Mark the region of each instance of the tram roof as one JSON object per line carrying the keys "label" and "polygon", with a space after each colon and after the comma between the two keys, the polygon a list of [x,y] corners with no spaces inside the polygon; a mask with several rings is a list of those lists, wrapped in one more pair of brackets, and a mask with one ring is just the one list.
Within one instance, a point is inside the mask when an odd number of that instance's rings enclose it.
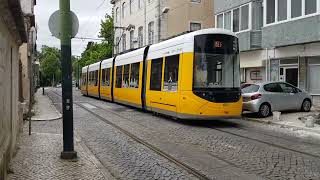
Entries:
{"label": "tram roof", "polygon": [[87,71],[88,66],[84,66],[86,67],[82,67],[82,73],[86,73]]}
{"label": "tram roof", "polygon": [[[175,37],[150,46],[148,54],[148,59],[152,59],[169,56],[179,54],[183,52],[193,52],[194,42],[194,37],[199,35],[206,34],[224,34],[234,36],[236,37],[236,34],[228,30],[217,28],[211,28],[207,29],[204,29],[192,32]],[[143,59],[144,51],[146,47],[142,47],[142,48],[131,51],[117,56],[115,61],[115,65],[118,66],[130,63],[140,62],[144,60]],[[102,68],[107,68],[112,66],[113,57],[102,61]],[[100,63],[101,62],[97,62],[97,63],[89,65],[89,71],[94,71],[99,69]],[[86,72],[86,69],[82,69],[83,72]],[[84,67],[85,68],[88,66]]]}
{"label": "tram roof", "polygon": [[100,64],[100,60],[99,62],[89,65],[89,71],[88,69],[89,72],[99,70]]}
{"label": "tram roof", "polygon": [[149,52],[148,55],[148,59],[154,59],[162,57],[174,55],[179,54],[183,52],[193,52],[194,44],[194,37],[199,35],[206,34],[224,34],[234,36],[236,36],[236,34],[228,30],[216,28],[211,28],[209,29],[204,29],[192,32],[182,35],[176,37],[150,46]]}
{"label": "tram roof", "polygon": [[113,58],[109,58],[104,60],[103,60],[101,65],[101,69],[109,68],[112,67]]}
{"label": "tram roof", "polygon": [[121,65],[128,64],[127,62],[133,63],[138,62],[144,61],[143,60],[143,58],[145,47],[139,49],[123,54],[122,54],[116,57],[115,65],[117,66]]}

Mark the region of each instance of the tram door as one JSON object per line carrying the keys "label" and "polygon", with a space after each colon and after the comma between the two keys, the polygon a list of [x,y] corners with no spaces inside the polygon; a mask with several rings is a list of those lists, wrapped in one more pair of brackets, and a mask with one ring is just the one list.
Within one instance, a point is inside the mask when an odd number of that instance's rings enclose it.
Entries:
{"label": "tram door", "polygon": [[291,84],[297,87],[298,87],[298,68],[296,67],[281,67],[280,70],[280,81],[286,82]]}

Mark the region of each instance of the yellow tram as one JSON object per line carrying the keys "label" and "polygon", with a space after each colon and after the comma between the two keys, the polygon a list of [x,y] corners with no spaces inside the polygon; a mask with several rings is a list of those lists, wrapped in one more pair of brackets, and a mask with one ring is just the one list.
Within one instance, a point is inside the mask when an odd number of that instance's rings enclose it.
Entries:
{"label": "yellow tram", "polygon": [[204,119],[235,118],[240,117],[242,109],[242,100],[240,86],[240,66],[239,57],[238,40],[234,33],[221,29],[205,29],[186,34],[152,45],[148,46],[87,66],[82,68],[82,77],[81,90],[82,94],[136,107],[146,110],[168,115],[180,119]]}

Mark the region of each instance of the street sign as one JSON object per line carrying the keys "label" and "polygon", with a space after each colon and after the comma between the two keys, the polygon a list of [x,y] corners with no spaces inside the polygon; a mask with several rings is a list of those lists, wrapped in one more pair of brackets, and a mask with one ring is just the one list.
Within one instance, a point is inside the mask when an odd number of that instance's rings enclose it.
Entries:
{"label": "street sign", "polygon": [[[60,12],[61,11],[57,10],[50,16],[48,24],[49,26],[50,31],[54,37],[60,39]],[[70,12],[72,23],[72,29],[71,36],[72,38],[75,37],[78,32],[79,26],[79,21],[76,15],[76,14],[71,11]]]}

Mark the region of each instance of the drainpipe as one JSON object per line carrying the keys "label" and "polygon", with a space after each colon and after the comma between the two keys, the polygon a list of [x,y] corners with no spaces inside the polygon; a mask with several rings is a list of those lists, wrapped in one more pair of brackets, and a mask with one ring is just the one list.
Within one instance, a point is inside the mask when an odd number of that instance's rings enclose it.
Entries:
{"label": "drainpipe", "polygon": [[160,1],[162,0],[158,0],[158,42],[160,42],[161,34],[161,2]]}
{"label": "drainpipe", "polygon": [[144,25],[145,23],[144,32],[144,45],[148,44],[147,43],[147,25],[146,14],[146,10],[147,2],[148,1],[144,0]]}
{"label": "drainpipe", "polygon": [[268,81],[269,80],[268,75],[268,68],[269,70],[268,66],[269,62],[268,57],[268,48],[265,48],[267,58],[266,56],[266,59],[265,71],[267,71],[265,73],[266,77],[266,81]]}

